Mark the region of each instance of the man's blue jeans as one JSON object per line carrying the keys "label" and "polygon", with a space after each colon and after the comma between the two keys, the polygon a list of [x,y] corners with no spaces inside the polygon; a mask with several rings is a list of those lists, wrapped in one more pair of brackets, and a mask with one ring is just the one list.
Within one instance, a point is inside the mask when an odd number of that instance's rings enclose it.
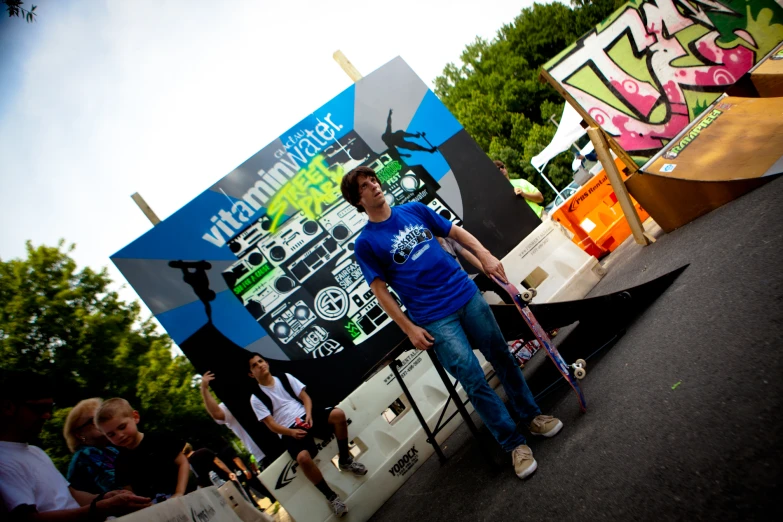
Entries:
{"label": "man's blue jeans", "polygon": [[529,421],[541,413],[520,370],[510,352],[489,306],[478,291],[469,302],[455,313],[423,326],[435,338],[433,349],[444,368],[459,381],[482,420],[505,451],[509,452],[526,441],[524,436],[516,431],[516,427],[503,402],[487,382],[483,371],[473,352],[474,348],[479,350],[492,365],[509,398],[510,404],[524,421]]}

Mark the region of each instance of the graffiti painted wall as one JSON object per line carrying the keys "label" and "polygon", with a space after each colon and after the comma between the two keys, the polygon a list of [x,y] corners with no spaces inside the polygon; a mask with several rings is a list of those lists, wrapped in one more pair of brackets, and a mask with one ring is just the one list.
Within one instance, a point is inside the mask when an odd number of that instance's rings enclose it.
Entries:
{"label": "graffiti painted wall", "polygon": [[[112,256],[112,260],[200,373],[209,370],[215,373],[214,390],[257,441],[267,434],[252,432],[257,426],[248,402],[253,382],[248,375],[248,354],[258,353],[268,360],[273,371],[292,373],[305,383],[312,395],[325,404],[336,404],[357,387],[377,363],[405,337],[377,303],[355,260],[352,245],[368,219],[341,198],[339,185],[343,175],[360,164],[375,169],[390,206],[419,201],[456,224],[462,224],[500,259],[541,223],[522,198],[516,198],[508,182],[433,93],[399,57],[342,92],[223,177],[180,210]],[[266,451],[278,439],[258,442]]]}
{"label": "graffiti painted wall", "polygon": [[768,53],[783,39],[783,0],[638,0],[628,2],[601,24],[548,63],[544,67],[619,144],[636,158],[643,159],[653,155]]}

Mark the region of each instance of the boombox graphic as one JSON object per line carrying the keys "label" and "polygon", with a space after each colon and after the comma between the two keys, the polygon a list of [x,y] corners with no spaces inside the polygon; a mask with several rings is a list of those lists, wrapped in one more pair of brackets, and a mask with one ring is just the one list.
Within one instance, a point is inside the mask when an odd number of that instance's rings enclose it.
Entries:
{"label": "boombox graphic", "polygon": [[334,239],[338,244],[342,244],[355,237],[361,230],[368,221],[366,214],[358,212],[352,205],[345,201],[341,200],[324,213],[318,221],[321,225]]}
{"label": "boombox graphic", "polygon": [[269,328],[271,334],[275,336],[278,341],[284,344],[288,344],[301,333],[315,320],[315,315],[308,305],[303,300],[299,300],[293,303],[286,302],[271,313],[272,321]]}
{"label": "boombox graphic", "polygon": [[462,221],[452,209],[443,201],[437,197],[435,197],[429,202],[427,206],[438,214],[442,217],[451,222],[457,226],[462,226]]}
{"label": "boombox graphic", "polygon": [[273,265],[280,266],[304,249],[322,235],[322,229],[316,221],[303,216],[300,212],[284,222],[273,235],[265,237],[258,245],[258,249],[264,254]]}
{"label": "boombox graphic", "polygon": [[[379,305],[363,276],[353,253],[354,242],[367,222],[367,216],[340,198],[314,218],[306,216],[301,210],[295,212],[271,234],[271,219],[263,216],[228,241],[229,248],[237,257],[237,261],[222,273],[226,283],[246,309],[291,360],[329,356],[364,342],[376,335],[393,321]],[[342,168],[346,171],[364,163],[375,170],[390,206],[418,200],[457,225],[461,222],[452,210],[435,195],[439,186],[422,166],[409,166],[385,152],[376,156],[358,135],[351,133],[326,150],[329,168]],[[390,289],[398,304],[402,305],[396,293]]]}
{"label": "boombox graphic", "polygon": [[249,227],[227,242],[230,249],[240,260],[245,255],[250,248],[263,238],[266,237],[271,226],[271,221],[268,216],[264,215]]}

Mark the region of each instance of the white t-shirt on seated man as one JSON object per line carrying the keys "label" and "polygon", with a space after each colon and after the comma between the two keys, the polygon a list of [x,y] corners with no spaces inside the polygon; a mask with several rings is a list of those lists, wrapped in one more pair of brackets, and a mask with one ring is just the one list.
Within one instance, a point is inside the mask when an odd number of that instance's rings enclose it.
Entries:
{"label": "white t-shirt on seated man", "polygon": [[38,447],[23,443],[0,441],[0,492],[6,513],[10,512],[22,505],[34,506],[37,512],[44,512],[79,508],[80,506],[73,497],[69,489],[69,483],[56,468],[46,453]]}
{"label": "white t-shirt on seated man", "polygon": [[[274,412],[270,414],[269,410],[257,396],[252,395],[250,401],[253,409],[259,421],[271,415],[277,424],[284,427],[289,427],[295,424],[296,419],[305,417],[306,411],[302,403],[288,393],[281,382],[279,377],[274,377],[274,386],[265,386],[258,384],[261,392],[266,394],[270,398]],[[285,374],[292,389],[297,397],[306,386],[295,377],[289,374]]]}

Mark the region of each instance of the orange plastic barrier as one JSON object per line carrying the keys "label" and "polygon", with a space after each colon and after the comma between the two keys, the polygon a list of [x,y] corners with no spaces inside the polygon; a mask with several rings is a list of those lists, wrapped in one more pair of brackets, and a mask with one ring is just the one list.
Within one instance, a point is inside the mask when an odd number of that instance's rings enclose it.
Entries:
{"label": "orange plastic barrier", "polygon": [[[605,172],[602,170],[577,192],[564,202],[552,215],[552,219],[561,224],[574,233],[573,242],[589,254],[599,258],[603,257],[615,249],[632,233]],[[633,202],[642,222],[650,216],[632,197]],[[623,172],[625,166],[618,157],[615,162],[624,180],[628,178]]]}

